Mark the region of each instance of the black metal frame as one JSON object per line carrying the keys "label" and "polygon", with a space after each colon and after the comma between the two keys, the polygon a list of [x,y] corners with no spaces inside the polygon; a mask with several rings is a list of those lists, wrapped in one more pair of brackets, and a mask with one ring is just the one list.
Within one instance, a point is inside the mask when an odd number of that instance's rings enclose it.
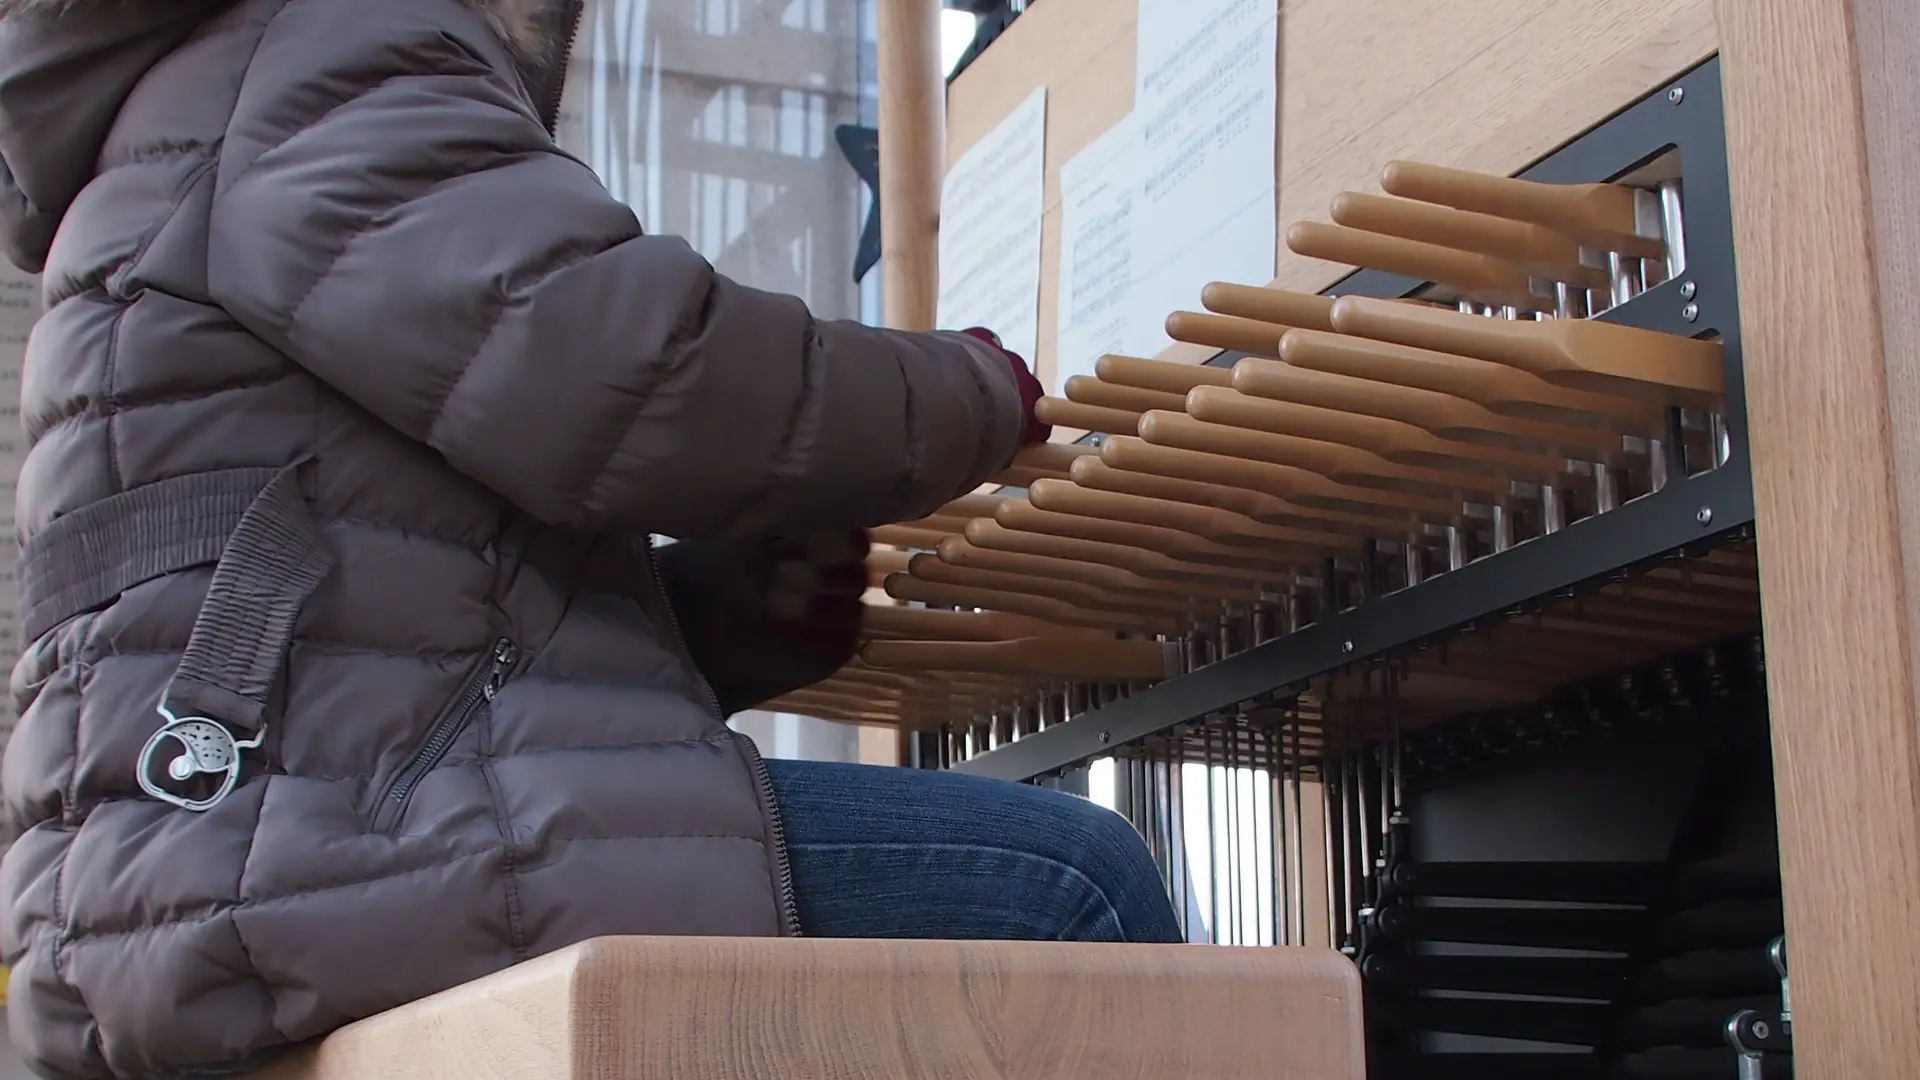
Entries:
{"label": "black metal frame", "polygon": [[[1210,714],[1271,698],[1316,676],[1393,652],[1494,613],[1510,610],[1679,550],[1701,547],[1753,523],[1753,500],[1744,408],[1744,385],[1718,58],[1713,57],[1520,173],[1526,179],[1566,183],[1614,179],[1678,148],[1686,197],[1686,271],[1601,315],[1602,320],[1687,336],[1721,335],[1726,366],[1728,462],[1716,469],[1670,480],[1661,490],[1463,567],[1326,617],[1297,631],[952,766],[955,771],[1012,780],[1045,777],[1128,743]],[[1326,289],[1327,295],[1405,296],[1427,283],[1363,270]],[[1231,364],[1243,354],[1225,354],[1212,363]]]}
{"label": "black metal frame", "polygon": [[948,85],[972,64],[1032,4],[1032,0],[1018,10],[1007,0],[944,0],[942,7],[950,9],[965,10],[974,14],[978,21],[973,39],[947,76]]}

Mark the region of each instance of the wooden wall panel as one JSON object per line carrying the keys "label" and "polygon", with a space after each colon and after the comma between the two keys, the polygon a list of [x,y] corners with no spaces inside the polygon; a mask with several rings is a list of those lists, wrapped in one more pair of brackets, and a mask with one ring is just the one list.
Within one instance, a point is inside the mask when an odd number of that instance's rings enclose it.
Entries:
{"label": "wooden wall panel", "polygon": [[[1714,52],[1715,34],[1710,0],[1610,0],[1602,5],[1575,0],[1453,0],[1445,4],[1405,5],[1405,16],[1383,19],[1377,7],[1340,0],[1293,0],[1284,23],[1279,229],[1301,219],[1325,220],[1330,200],[1342,190],[1378,191],[1379,167],[1396,156],[1499,174],[1517,171]],[[1291,255],[1282,241],[1276,285],[1317,292],[1351,269]]]}
{"label": "wooden wall panel", "polygon": [[[1382,163],[1398,155],[1499,173],[1518,170],[1709,54],[1716,48],[1711,0],[1451,0],[1446,4],[1408,4],[1387,18],[1378,5],[1341,0],[1287,0],[1282,9],[1277,232],[1301,218],[1323,218],[1330,199],[1343,189],[1373,190]],[[1058,324],[1059,166],[1132,109],[1136,0],[1047,0],[1024,15],[949,88],[949,162],[982,138],[1039,84],[1050,86],[1037,367],[1050,378]],[[1282,245],[1274,283],[1290,288],[1318,291],[1347,269],[1291,256]],[[1214,351],[1175,346],[1162,357],[1198,363]]]}
{"label": "wooden wall panel", "polygon": [[948,99],[949,165],[966,152],[1042,84],[1048,87],[1041,291],[1038,319],[1038,353],[1031,359],[1041,380],[1051,388],[1057,328],[1057,290],[1060,238],[1059,167],[1130,112],[1133,104],[1136,0],[1047,0],[1020,17],[975,63],[951,83]]}

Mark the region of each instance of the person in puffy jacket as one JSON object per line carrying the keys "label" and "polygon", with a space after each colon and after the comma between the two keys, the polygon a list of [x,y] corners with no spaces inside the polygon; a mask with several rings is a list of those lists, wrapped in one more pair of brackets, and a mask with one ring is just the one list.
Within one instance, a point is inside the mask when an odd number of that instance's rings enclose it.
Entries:
{"label": "person in puffy jacket", "polygon": [[728,282],[679,239],[652,235],[552,138],[577,0],[0,0],[0,239],[14,264],[43,274],[45,309],[29,344],[21,410],[31,443],[18,486],[24,651],[12,683],[23,712],[0,775],[11,847],[0,870],[0,912],[13,1040],[42,1075],[81,1078],[222,1075],[358,1019],[596,935],[694,934],[1177,940],[1180,930],[1144,845],[1119,816],[1066,795],[950,774],[761,760],[725,716],[826,676],[849,656],[858,627],[865,526],[916,517],[980,483],[1033,436],[1031,375],[982,335],[899,333],[813,318],[800,302]]}

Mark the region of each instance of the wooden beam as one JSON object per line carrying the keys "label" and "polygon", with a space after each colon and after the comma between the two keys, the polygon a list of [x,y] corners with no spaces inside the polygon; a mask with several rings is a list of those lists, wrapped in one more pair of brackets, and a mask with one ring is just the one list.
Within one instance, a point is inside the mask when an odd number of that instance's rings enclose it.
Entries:
{"label": "wooden beam", "polygon": [[940,195],[945,169],[945,83],[940,61],[940,0],[885,0],[877,5],[876,40],[879,93],[879,138],[884,322],[891,328],[920,331],[933,329],[937,310]]}
{"label": "wooden beam", "polygon": [[1916,728],[1915,628],[1920,627],[1920,312],[1920,203],[1911,186],[1919,172],[1920,36],[1908,0],[1718,0],[1752,455],[1795,1035],[1795,1075],[1802,1080],[1854,1080],[1911,1075],[1920,1062],[1920,940],[1911,931],[1920,882],[1920,729]]}

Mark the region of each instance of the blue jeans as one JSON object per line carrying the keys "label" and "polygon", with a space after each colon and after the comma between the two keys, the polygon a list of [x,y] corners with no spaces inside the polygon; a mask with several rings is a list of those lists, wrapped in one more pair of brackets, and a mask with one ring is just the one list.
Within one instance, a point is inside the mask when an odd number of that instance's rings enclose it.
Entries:
{"label": "blue jeans", "polygon": [[1178,942],[1183,940],[1166,887],[1141,837],[1120,815],[1069,794],[1023,785],[945,772],[836,763],[772,760],[767,761],[787,840],[803,932],[811,937]]}

